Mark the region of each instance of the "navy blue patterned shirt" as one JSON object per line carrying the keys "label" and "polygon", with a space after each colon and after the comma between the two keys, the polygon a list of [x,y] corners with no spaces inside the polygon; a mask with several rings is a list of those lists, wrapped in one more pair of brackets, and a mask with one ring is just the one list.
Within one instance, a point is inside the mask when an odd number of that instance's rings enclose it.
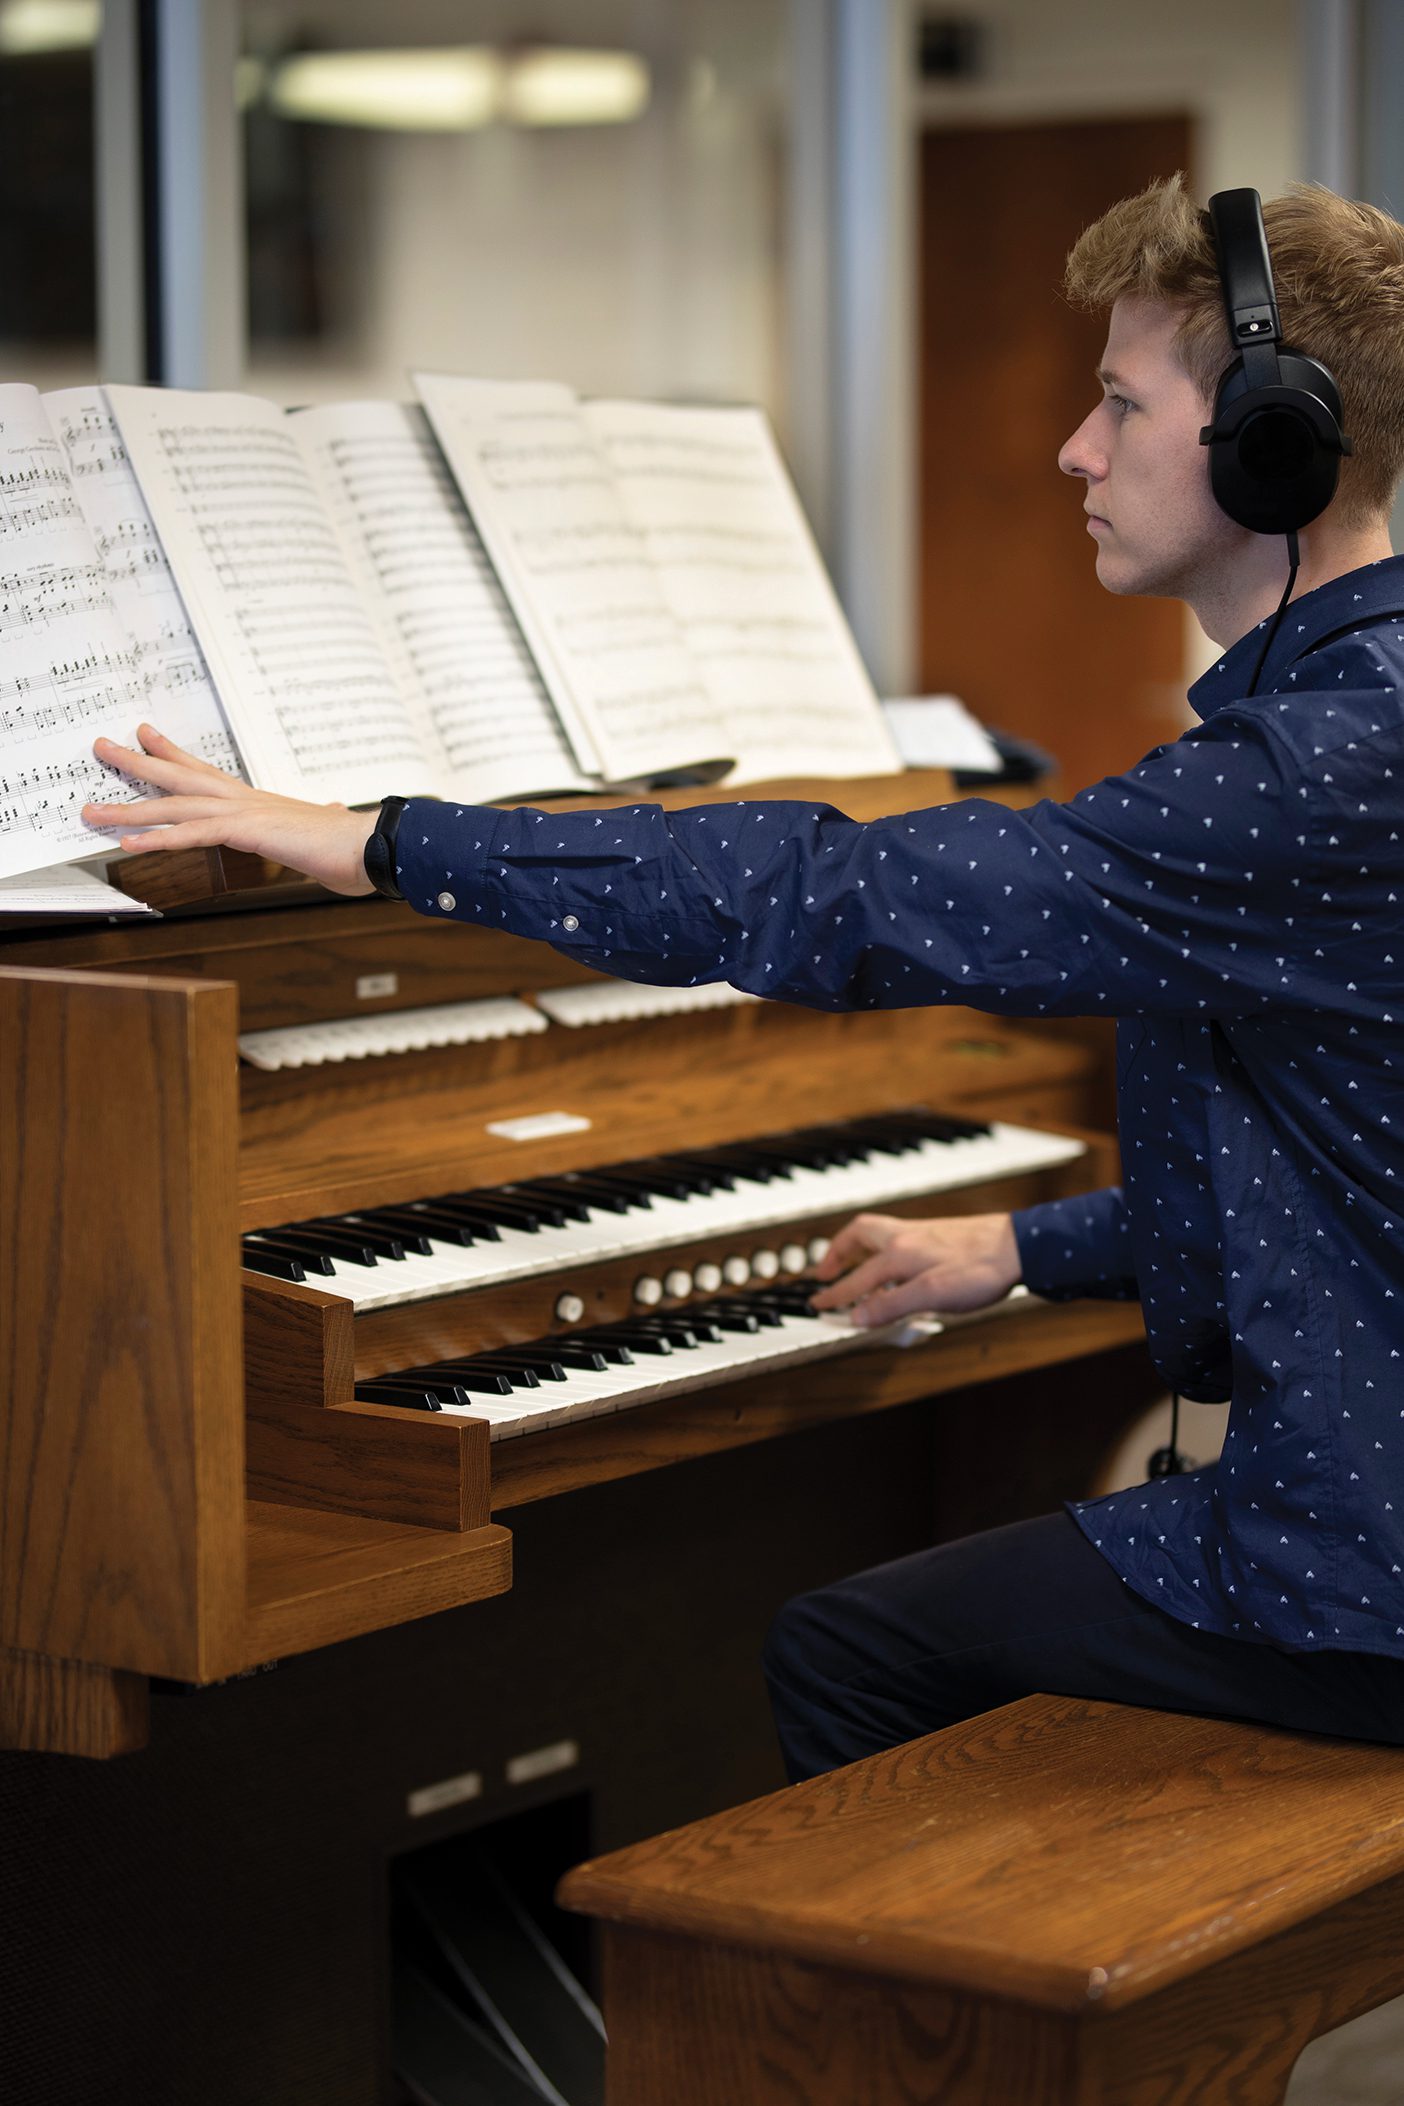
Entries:
{"label": "navy blue patterned shirt", "polygon": [[1018,813],[977,799],[862,824],[827,807],[756,800],[667,814],[650,804],[566,816],[411,802],[400,826],[400,882],[414,907],[545,939],[586,965],[628,978],[677,984],[724,980],[761,995],[830,1009],[961,1003],[1009,1016],[1116,1016],[1124,1189],[1033,1208],[1015,1217],[1026,1282],[1040,1295],[1140,1295],[1152,1354],[1167,1382],[1189,1398],[1232,1401],[1218,1465],[1072,1508],[1085,1533],[1140,1595],[1196,1627],[1295,1650],[1344,1649],[1404,1655],[1404,1045],[1404,631],[1404,559],[1391,559],[1331,582],[1288,608],[1252,698],[1245,699],[1264,634],[1251,630],[1190,691],[1200,723],[1119,777]]}

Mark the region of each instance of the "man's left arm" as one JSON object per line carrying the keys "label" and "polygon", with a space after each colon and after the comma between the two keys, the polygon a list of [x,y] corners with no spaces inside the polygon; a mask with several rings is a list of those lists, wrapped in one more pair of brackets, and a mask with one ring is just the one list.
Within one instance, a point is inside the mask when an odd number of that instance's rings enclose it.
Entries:
{"label": "man's left arm", "polygon": [[1112,1187],[1015,1211],[1011,1219],[1019,1254],[1021,1280],[1035,1294],[1054,1301],[1081,1298],[1138,1300],[1140,1291],[1133,1264],[1128,1214],[1121,1188]]}

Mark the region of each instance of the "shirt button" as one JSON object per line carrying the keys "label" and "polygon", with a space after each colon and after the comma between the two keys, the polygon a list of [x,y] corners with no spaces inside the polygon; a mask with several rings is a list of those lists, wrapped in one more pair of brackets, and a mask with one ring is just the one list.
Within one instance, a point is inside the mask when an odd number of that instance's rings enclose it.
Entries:
{"label": "shirt button", "polygon": [[580,925],[578,917],[572,914],[566,914],[562,920],[562,927],[565,932],[573,934],[578,931]]}
{"label": "shirt button", "polygon": [[440,892],[437,896],[436,904],[443,913],[451,913],[455,910],[457,902],[455,896],[450,892],[446,890]]}

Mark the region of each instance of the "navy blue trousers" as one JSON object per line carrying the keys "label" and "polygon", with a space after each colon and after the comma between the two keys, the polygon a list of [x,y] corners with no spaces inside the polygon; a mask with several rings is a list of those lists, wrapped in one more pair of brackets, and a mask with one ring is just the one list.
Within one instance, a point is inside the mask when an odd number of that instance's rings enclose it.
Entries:
{"label": "navy blue trousers", "polygon": [[1293,1653],[1197,1630],[1144,1601],[1125,1584],[1064,1511],[928,1549],[794,1600],[778,1615],[766,1643],[765,1668],[785,1760],[792,1783],[1031,1694],[1044,1692],[1249,1720],[1357,1739],[1404,1744],[1404,1661],[1357,1653]]}

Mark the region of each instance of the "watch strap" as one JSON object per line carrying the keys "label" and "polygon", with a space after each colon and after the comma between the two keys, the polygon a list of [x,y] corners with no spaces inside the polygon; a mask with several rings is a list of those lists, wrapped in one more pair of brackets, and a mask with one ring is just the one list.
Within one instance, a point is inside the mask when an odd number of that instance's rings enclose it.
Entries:
{"label": "watch strap", "polygon": [[388,796],[382,800],[375,825],[365,844],[362,864],[376,893],[400,902],[404,896],[399,884],[396,869],[396,846],[400,820],[408,800],[400,796]]}

